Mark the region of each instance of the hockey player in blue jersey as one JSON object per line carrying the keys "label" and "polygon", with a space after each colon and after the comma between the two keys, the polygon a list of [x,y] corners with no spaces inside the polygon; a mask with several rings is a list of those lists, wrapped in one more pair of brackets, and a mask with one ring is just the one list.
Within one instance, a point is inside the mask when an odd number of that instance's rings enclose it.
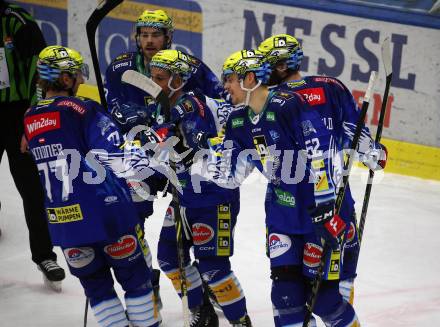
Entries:
{"label": "hockey player in blue jersey", "polygon": [[[111,118],[98,103],[88,99],[75,97],[78,87],[83,81],[83,58],[75,50],[60,46],[49,46],[40,53],[38,63],[39,83],[46,97],[26,113],[24,122],[27,141],[40,173],[41,182],[46,192],[46,210],[53,244],[61,247],[70,270],[80,281],[100,326],[129,326],[129,320],[132,326],[159,326],[158,314],[153,302],[153,293],[148,266],[144,257],[149,250],[141,237],[141,229],[136,211],[130,196],[130,192],[124,179],[134,176],[146,177],[152,173],[153,161],[135,147],[124,151],[119,148],[120,135]],[[127,318],[124,308],[115,291],[111,270],[124,290]]]}
{"label": "hockey player in blue jersey", "polygon": [[268,253],[270,258],[272,286],[271,296],[276,326],[302,326],[309,283],[314,276],[322,253],[321,237],[333,247],[333,252],[326,257],[325,274],[315,307],[314,313],[321,317],[327,325],[337,327],[346,326],[354,327],[360,325],[352,306],[345,301],[339,293],[338,284],[331,280],[339,274],[340,251],[340,239],[345,230],[345,224],[341,218],[334,214],[335,185],[330,177],[331,167],[327,154],[323,151],[331,144],[331,135],[325,126],[318,112],[314,111],[300,94],[286,91],[271,91],[266,87],[270,70],[262,53],[252,50],[245,50],[234,53],[227,58],[223,66],[224,86],[230,95],[234,104],[244,103],[245,107],[231,113],[226,126],[223,154],[231,163],[226,185],[232,187],[241,182],[244,166],[249,165],[249,161],[269,179],[265,203]]}
{"label": "hockey player in blue jersey", "polygon": [[[206,326],[218,326],[218,319],[208,299],[203,300],[201,274],[215,295],[226,317],[233,326],[252,326],[246,308],[246,301],[239,282],[231,268],[229,257],[233,255],[233,231],[239,210],[239,197],[238,190],[222,189],[213,182],[204,180],[197,175],[197,166],[204,163],[204,159],[196,155],[192,160],[185,158],[175,167],[183,192],[179,194],[180,210],[186,227],[185,252],[185,268],[188,281],[188,300],[192,315],[191,327]],[[199,150],[199,140],[194,131],[204,132],[205,137],[218,135],[218,124],[207,104],[197,97],[183,91],[183,87],[191,75],[191,66],[185,54],[176,50],[164,50],[157,53],[150,62],[152,79],[158,84],[169,97],[171,108],[171,121],[161,125],[156,119],[152,127],[165,139],[172,133],[174,127],[182,145],[180,151],[191,152],[190,157]],[[171,205],[167,211],[160,237],[158,248],[158,261],[161,268],[172,281],[176,290],[180,293],[180,281],[177,257],[176,232],[174,222],[174,213]],[[198,262],[198,269],[190,264],[189,250],[192,246],[194,250],[194,255]]]}
{"label": "hockey player in blue jersey", "polygon": [[[107,90],[106,97],[111,113],[123,131],[127,131],[134,125],[140,122],[141,117],[145,118],[147,106],[151,101],[151,96],[145,92],[121,81],[122,74],[127,70],[134,70],[150,77],[149,61],[160,50],[171,48],[173,33],[173,22],[170,16],[163,10],[145,10],[135,22],[137,51],[124,53],[115,58],[106,71],[105,86]],[[193,56],[187,55],[191,65],[192,74],[184,87],[184,91],[191,91],[198,90],[209,97],[216,98],[224,96],[224,91],[220,83],[212,71],[200,60]],[[153,214],[153,201],[158,191],[163,191],[166,186],[166,180],[154,176],[144,181],[130,182],[134,197],[134,201],[142,221]],[[159,300],[159,270],[153,269],[153,283],[155,287],[155,295]]]}
{"label": "hockey player in blue jersey", "polygon": [[[280,90],[295,91],[305,96],[313,109],[318,111],[326,125],[327,129],[331,132],[333,139],[331,146],[335,151],[329,150],[333,157],[334,171],[331,177],[337,185],[342,179],[341,169],[343,165],[342,150],[350,148],[350,144],[353,137],[360,112],[351,93],[343,83],[335,78],[319,76],[310,76],[302,77],[299,70],[303,56],[303,52],[299,43],[292,35],[280,34],[268,38],[261,43],[258,49],[264,53],[273,70],[269,84],[276,85],[276,89]],[[343,264],[343,269],[340,279],[340,290],[345,299],[353,304],[354,288],[354,280],[356,276],[356,272],[359,247],[357,232],[356,215],[354,207],[354,202],[348,185],[347,187],[340,214],[347,224],[344,247]],[[357,150],[361,161],[369,168],[375,170],[384,168],[386,161],[386,149],[383,145],[375,143],[371,138],[368,128],[364,127],[362,131],[360,142]]]}

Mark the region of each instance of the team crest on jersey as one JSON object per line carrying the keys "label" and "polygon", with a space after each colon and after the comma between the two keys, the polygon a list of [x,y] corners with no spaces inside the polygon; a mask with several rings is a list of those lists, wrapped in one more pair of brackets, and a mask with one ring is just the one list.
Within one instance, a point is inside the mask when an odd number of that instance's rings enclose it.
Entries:
{"label": "team crest on jersey", "polygon": [[310,120],[305,120],[304,122],[303,120],[301,124],[302,126],[304,136],[308,136],[313,133],[317,133],[317,132],[312,123]]}
{"label": "team crest on jersey", "polygon": [[288,100],[294,97],[294,94],[292,93],[279,91],[279,92],[276,93],[276,97],[281,98]]}
{"label": "team crest on jersey", "polygon": [[280,135],[277,131],[273,130],[270,130],[269,133],[274,142],[277,142],[279,140],[280,136]]}
{"label": "team crest on jersey", "polygon": [[193,112],[194,111],[193,106],[190,100],[186,100],[184,101],[183,101],[182,105],[186,112],[189,113]]}

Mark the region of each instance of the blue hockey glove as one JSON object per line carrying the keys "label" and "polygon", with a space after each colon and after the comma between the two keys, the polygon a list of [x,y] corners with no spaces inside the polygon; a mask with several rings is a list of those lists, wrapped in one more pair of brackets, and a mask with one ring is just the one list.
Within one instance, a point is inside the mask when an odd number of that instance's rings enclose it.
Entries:
{"label": "blue hockey glove", "polygon": [[122,132],[125,133],[131,130],[134,126],[141,125],[148,125],[151,123],[152,117],[156,106],[152,106],[146,107],[131,103],[127,103],[129,104],[115,105],[111,113],[113,117],[118,124]]}
{"label": "blue hockey glove", "polygon": [[317,206],[309,211],[312,218],[312,221],[315,227],[315,231],[318,237],[323,239],[330,245],[332,249],[338,249],[340,244],[341,238],[345,231],[346,225],[339,215],[335,215],[335,205],[334,200]]}

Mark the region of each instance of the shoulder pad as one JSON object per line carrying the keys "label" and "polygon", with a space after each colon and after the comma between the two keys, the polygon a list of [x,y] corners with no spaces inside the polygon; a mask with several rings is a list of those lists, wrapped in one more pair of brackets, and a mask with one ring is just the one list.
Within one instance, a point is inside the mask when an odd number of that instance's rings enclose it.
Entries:
{"label": "shoulder pad", "polygon": [[187,58],[188,58],[190,64],[195,67],[197,68],[198,67],[202,64],[202,61],[194,56],[192,55],[187,54]]}
{"label": "shoulder pad", "polygon": [[185,99],[181,102],[181,105],[184,110],[188,113],[195,111],[197,111],[201,117],[205,117],[205,112],[206,104],[197,97],[196,96],[186,95]]}

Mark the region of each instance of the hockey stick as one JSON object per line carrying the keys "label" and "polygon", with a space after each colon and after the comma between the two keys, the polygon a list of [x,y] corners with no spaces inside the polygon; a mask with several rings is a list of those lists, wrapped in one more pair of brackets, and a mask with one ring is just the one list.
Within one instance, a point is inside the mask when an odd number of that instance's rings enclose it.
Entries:
{"label": "hockey stick", "polygon": [[[386,75],[386,83],[382,101],[382,103],[378,125],[376,134],[375,138],[375,142],[380,142],[382,133],[388,98],[390,88],[392,79],[392,67],[391,60],[390,43],[390,39],[386,38],[382,45],[382,59]],[[360,220],[358,229],[358,233],[359,245],[361,245],[368,207],[374,176],[375,172],[370,169],[364,197]]]}
{"label": "hockey stick", "polygon": [[[103,20],[108,13],[121,3],[124,1],[122,0],[102,0],[98,5],[92,13],[88,20],[87,19],[86,28],[87,36],[91,55],[96,79],[97,86],[99,93],[101,104],[107,109],[107,103],[105,97],[103,84],[101,76],[97,53],[95,37],[97,28],[102,20]],[[87,325],[87,319],[89,302],[89,298],[86,297],[85,309],[84,314],[84,327],[88,326]]]}
{"label": "hockey stick", "polygon": [[[172,187],[172,196],[171,207],[173,208],[176,224],[177,255],[178,259],[181,290],[182,306],[184,323],[184,327],[190,327],[190,320],[188,302],[188,288],[185,268],[183,240],[183,222],[180,210],[179,200],[176,187]],[[150,94],[161,106],[164,111],[166,121],[170,122],[170,105],[168,96],[163,92],[162,88],[149,78],[139,72],[131,70],[127,70],[122,75],[121,80],[124,82],[134,86]],[[170,161],[171,170],[176,171],[175,163],[171,160]]]}
{"label": "hockey stick", "polygon": [[95,73],[97,86],[102,106],[107,107],[107,103],[105,97],[102,79],[100,71],[99,63],[97,53],[95,37],[97,29],[101,21],[105,18],[108,13],[121,3],[124,1],[122,0],[102,0],[98,5],[89,18],[86,24],[86,31],[94,69]]}
{"label": "hockey stick", "polygon": [[[376,78],[376,72],[372,70],[370,77],[369,82],[363,101],[359,118],[351,144],[350,150],[347,155],[347,159],[344,164],[344,173],[341,186],[338,191],[335,206],[335,215],[338,215],[340,210],[345,193],[346,188],[348,184],[349,174],[350,174],[353,161],[352,159],[352,155],[356,150],[364,123],[370,100]],[[308,327],[310,322],[320,286],[322,282],[324,273],[324,268],[326,261],[326,257],[331,249],[327,242],[322,239],[323,250],[316,276],[313,282],[310,296],[306,304],[306,312],[302,327]]]}

